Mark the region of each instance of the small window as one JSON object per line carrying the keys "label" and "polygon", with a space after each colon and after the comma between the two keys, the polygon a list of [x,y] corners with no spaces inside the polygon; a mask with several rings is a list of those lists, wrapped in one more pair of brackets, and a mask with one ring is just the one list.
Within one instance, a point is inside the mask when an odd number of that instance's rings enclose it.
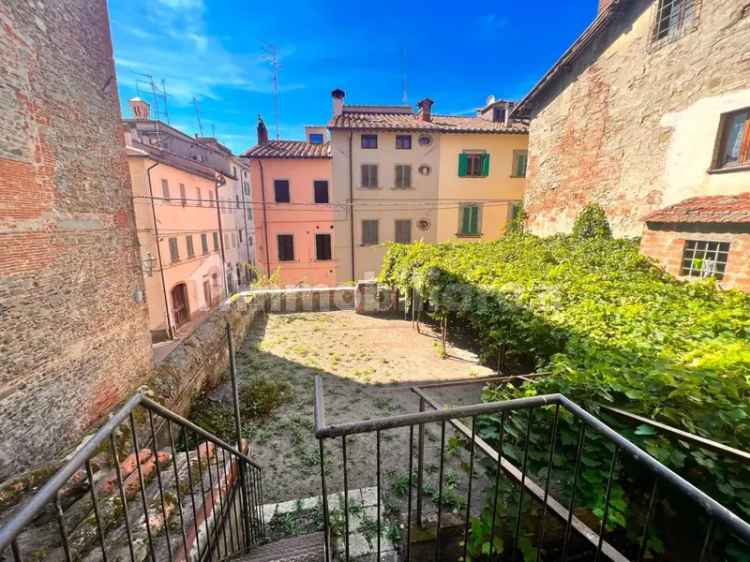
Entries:
{"label": "small window", "polygon": [[375,245],[379,243],[378,228],[378,220],[362,220],[362,245]]}
{"label": "small window", "polygon": [[186,237],[187,253],[187,257],[189,258],[194,257],[195,253],[194,251],[193,236],[191,235],[187,235]]}
{"label": "small window", "polygon": [[407,150],[412,148],[412,135],[396,135],[396,149]]}
{"label": "small window", "polygon": [[249,221],[252,221],[253,218],[252,213],[252,208],[248,207],[247,210],[247,217]]}
{"label": "small window", "polygon": [[432,142],[432,137],[428,135],[422,135],[419,137],[419,141],[418,141],[421,146],[429,146]]}
{"label": "small window", "polygon": [[207,255],[209,252],[209,248],[208,237],[206,233],[202,233],[201,236],[202,255]]}
{"label": "small window", "polygon": [[214,207],[214,191],[209,189],[208,193],[209,195],[209,205],[210,207]]}
{"label": "small window", "polygon": [[249,186],[249,182],[245,181],[243,183],[243,190],[246,195],[249,195],[250,193]]}
{"label": "small window", "polygon": [[213,232],[213,247],[214,251],[219,251],[219,247],[220,245],[218,232]]}
{"label": "small window", "polygon": [[487,177],[489,174],[489,155],[484,153],[463,153],[459,155],[459,168],[458,173],[459,177]]}
{"label": "small window", "polygon": [[277,235],[278,253],[278,257],[279,261],[294,261],[294,239],[293,235],[285,234]]}
{"label": "small window", "polygon": [[196,202],[197,206],[202,206],[202,193],[200,188],[196,186],[195,190],[196,194]]}
{"label": "small window", "polygon": [[239,242],[242,243],[243,241],[243,232],[240,228],[240,230],[238,230]]}
{"label": "small window", "polygon": [[236,195],[236,208],[239,209],[240,209],[241,205],[240,203],[240,199],[239,195]]}
{"label": "small window", "polygon": [[324,180],[315,180],[314,183],[314,202],[317,204],[325,204],[329,203],[328,181]]}
{"label": "small window", "polygon": [[411,179],[411,165],[395,165],[395,187],[401,189],[409,188],[412,186]]}
{"label": "small window", "polygon": [[322,133],[310,133],[309,136],[309,142],[312,144],[323,144],[324,140],[324,137]]}
{"label": "small window", "polygon": [[411,243],[412,239],[411,235],[412,227],[412,221],[407,219],[405,220],[395,220],[395,243],[401,243],[406,244]]}
{"label": "small window", "polygon": [[654,33],[654,40],[657,41],[671,37],[677,36],[693,24],[696,14],[695,0],[659,0],[656,18],[656,23]]}
{"label": "small window", "polygon": [[162,197],[164,202],[169,203],[170,201],[170,193],[168,181],[166,179],[162,179],[161,181],[162,191]]}
{"label": "small window", "polygon": [[378,188],[378,169],[377,165],[373,164],[363,164],[361,167],[361,186],[367,188]]}
{"label": "small window", "polygon": [[237,175],[237,170],[236,166],[233,166],[232,168],[233,172],[233,175],[236,179]]}
{"label": "small window", "polygon": [[275,202],[280,203],[289,203],[290,201],[289,180],[274,180],[274,184]]}
{"label": "small window", "polygon": [[361,137],[361,149],[378,149],[378,138],[376,134],[362,134]]}
{"label": "small window", "polygon": [[182,206],[186,206],[187,202],[187,199],[186,188],[184,184],[179,184],[179,188],[181,204]]}
{"label": "small window", "polygon": [[511,221],[515,220],[522,214],[523,210],[523,201],[515,201],[510,204],[509,219]]}
{"label": "small window", "polygon": [[460,223],[460,227],[459,234],[465,236],[480,236],[480,207],[476,204],[460,205],[460,215],[459,219]]}
{"label": "small window", "polygon": [[179,261],[179,256],[178,243],[177,238],[169,238],[169,243],[170,261],[175,262]]}
{"label": "small window", "polygon": [[714,164],[715,169],[729,168],[750,165],[750,108],[721,115],[718,137],[718,149]]}
{"label": "small window", "polygon": [[730,247],[730,242],[704,241],[691,241],[689,240],[685,242],[682,259],[681,275],[691,277],[705,278],[706,277],[713,277],[719,280],[723,279],[727,264]]}
{"label": "small window", "polygon": [[526,177],[528,157],[528,150],[513,150],[513,162],[512,177],[521,178]]}
{"label": "small window", "polygon": [[326,261],[332,259],[331,242],[331,234],[316,234],[315,238],[316,244],[316,259],[319,261]]}
{"label": "small window", "polygon": [[495,107],[493,110],[493,122],[499,122],[504,123],[506,118],[506,107]]}

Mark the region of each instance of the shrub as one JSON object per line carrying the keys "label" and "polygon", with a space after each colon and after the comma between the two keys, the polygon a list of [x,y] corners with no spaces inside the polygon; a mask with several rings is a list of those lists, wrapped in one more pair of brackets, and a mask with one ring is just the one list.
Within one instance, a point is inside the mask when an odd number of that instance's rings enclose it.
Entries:
{"label": "shrub", "polygon": [[[512,358],[551,375],[520,387],[485,388],[485,400],[501,400],[522,396],[560,392],[601,417],[600,404],[613,405],[744,450],[750,447],[750,296],[736,291],[720,291],[711,279],[690,284],[672,279],[641,255],[633,242],[601,237],[558,236],[544,239],[529,235],[515,235],[493,243],[390,246],[379,279],[408,293],[415,287],[430,303],[439,316],[449,315],[451,330],[467,330],[480,344],[483,357],[495,359],[500,349],[507,349]],[[627,437],[737,513],[750,520],[750,470],[704,449],[687,446],[643,428],[621,430]],[[580,498],[594,513],[601,513],[601,490],[606,487],[609,453],[603,449],[588,455]],[[610,525],[622,525],[635,500],[623,486],[614,488]],[[561,455],[576,444],[576,425],[561,421]],[[522,439],[507,446],[522,448],[525,415],[511,420]],[[498,426],[488,418],[482,429],[484,438],[494,441],[489,426]],[[542,456],[536,469],[541,469],[547,460]],[[578,231],[603,231],[602,226]],[[534,427],[551,427],[549,421]]]}
{"label": "shrub", "polygon": [[611,229],[605,212],[603,208],[596,204],[592,204],[585,207],[577,217],[573,227],[572,236],[578,239],[603,238],[612,238]]}

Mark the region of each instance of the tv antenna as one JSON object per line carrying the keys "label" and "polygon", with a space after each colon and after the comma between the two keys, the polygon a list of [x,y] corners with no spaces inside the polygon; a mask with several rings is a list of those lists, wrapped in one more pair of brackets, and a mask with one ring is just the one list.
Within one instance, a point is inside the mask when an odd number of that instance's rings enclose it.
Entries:
{"label": "tv antenna", "polygon": [[401,62],[402,84],[402,103],[405,105],[409,105],[408,97],[407,84],[406,61],[406,53],[404,47],[401,50]]}
{"label": "tv antenna", "polygon": [[265,44],[264,49],[266,55],[262,58],[271,65],[272,77],[272,89],[274,100],[275,130],[276,140],[280,140],[280,120],[279,97],[279,88],[278,77],[280,66],[278,54],[278,50],[274,44]]}
{"label": "tv antenna", "polygon": [[194,107],[198,126],[199,134],[202,138],[203,136],[203,131],[201,119],[200,114],[199,104],[197,99],[194,95],[193,100]]}

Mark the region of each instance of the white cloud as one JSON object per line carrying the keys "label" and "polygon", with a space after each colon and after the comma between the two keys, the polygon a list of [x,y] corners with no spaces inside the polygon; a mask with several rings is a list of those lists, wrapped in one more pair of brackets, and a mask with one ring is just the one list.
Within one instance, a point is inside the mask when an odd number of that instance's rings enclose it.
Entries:
{"label": "white cloud", "polygon": [[[271,92],[271,73],[268,63],[264,60],[261,45],[257,45],[257,52],[240,55],[228,51],[222,43],[220,36],[211,35],[205,21],[206,6],[202,0],[158,0],[145,5],[131,6],[114,18],[114,27],[121,39],[115,43],[118,80],[123,85],[143,89],[144,74],[150,75],[157,81],[165,80],[171,104],[189,105],[194,97],[221,100],[221,88],[232,88],[264,93]],[[281,90],[301,89],[300,84],[286,84],[282,82]],[[291,49],[280,50],[280,57],[287,56]]]}

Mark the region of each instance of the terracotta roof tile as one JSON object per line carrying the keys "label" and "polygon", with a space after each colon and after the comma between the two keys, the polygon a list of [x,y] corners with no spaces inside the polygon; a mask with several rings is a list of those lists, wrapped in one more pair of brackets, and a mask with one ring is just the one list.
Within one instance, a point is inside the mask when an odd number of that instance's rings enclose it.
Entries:
{"label": "terracotta roof tile", "polygon": [[413,112],[404,110],[403,106],[393,106],[392,110],[384,106],[375,106],[371,108],[364,106],[345,106],[343,113],[333,118],[327,126],[331,129],[359,129],[418,131],[431,131],[445,133],[505,133],[528,134],[528,125],[520,121],[513,121],[507,126],[503,123],[492,122],[478,117],[456,116],[432,114],[432,120],[428,122],[421,119]]}
{"label": "terracotta roof tile", "polygon": [[303,141],[281,140],[275,140],[261,145],[257,145],[251,148],[241,155],[244,157],[251,158],[275,158],[286,159],[309,158],[331,158],[332,153],[330,143],[314,144]]}
{"label": "terracotta roof tile", "polygon": [[750,191],[739,195],[725,196],[705,196],[690,198],[652,213],[643,218],[646,222],[667,223],[750,223]]}

